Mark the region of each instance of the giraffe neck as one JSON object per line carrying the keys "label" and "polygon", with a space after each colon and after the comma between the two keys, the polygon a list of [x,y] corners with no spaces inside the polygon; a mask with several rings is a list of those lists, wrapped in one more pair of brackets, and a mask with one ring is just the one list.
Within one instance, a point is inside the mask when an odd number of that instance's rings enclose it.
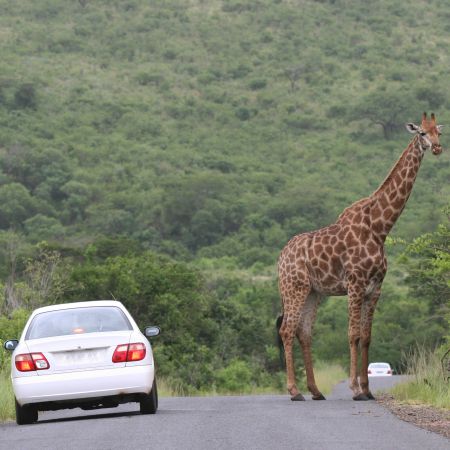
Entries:
{"label": "giraffe neck", "polygon": [[386,237],[401,214],[411,193],[424,154],[424,150],[420,144],[417,135],[410,143],[391,170],[386,178],[377,190],[371,195],[371,199],[375,202],[371,210],[371,216],[372,230],[384,241]]}

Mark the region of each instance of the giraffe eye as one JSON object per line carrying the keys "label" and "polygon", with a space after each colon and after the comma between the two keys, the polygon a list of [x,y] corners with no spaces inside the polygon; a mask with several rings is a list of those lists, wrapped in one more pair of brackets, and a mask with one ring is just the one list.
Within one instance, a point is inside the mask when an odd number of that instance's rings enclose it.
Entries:
{"label": "giraffe eye", "polygon": [[427,134],[425,132],[421,132],[419,133],[421,136],[425,136]]}

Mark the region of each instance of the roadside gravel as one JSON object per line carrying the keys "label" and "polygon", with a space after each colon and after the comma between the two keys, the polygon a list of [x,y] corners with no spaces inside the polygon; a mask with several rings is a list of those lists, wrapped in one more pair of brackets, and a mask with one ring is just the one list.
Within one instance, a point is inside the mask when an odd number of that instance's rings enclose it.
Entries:
{"label": "roadside gravel", "polygon": [[450,411],[422,405],[413,405],[398,401],[391,394],[378,394],[377,398],[377,402],[386,408],[400,419],[432,432],[440,434],[450,439]]}

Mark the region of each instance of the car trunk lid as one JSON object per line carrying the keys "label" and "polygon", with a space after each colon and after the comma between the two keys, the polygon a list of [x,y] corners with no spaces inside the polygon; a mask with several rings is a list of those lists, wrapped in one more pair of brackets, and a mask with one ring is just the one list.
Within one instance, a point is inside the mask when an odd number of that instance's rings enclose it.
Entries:
{"label": "car trunk lid", "polygon": [[38,375],[46,375],[57,373],[125,367],[125,363],[112,363],[112,356],[117,346],[130,343],[130,338],[132,334],[131,330],[124,331],[103,332],[95,333],[88,333],[81,335],[71,335],[29,340],[26,343],[30,353],[41,352],[47,359],[51,368],[45,370],[37,370]]}

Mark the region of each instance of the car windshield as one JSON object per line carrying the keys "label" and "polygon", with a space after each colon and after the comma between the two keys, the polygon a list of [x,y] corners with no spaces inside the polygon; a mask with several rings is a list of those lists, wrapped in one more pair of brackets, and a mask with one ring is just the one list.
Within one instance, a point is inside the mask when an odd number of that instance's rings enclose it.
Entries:
{"label": "car windshield", "polygon": [[43,312],[35,316],[30,325],[27,331],[25,339],[29,340],[49,337],[89,333],[132,330],[132,326],[123,312],[118,307],[82,307],[78,308],[74,308]]}
{"label": "car windshield", "polygon": [[384,369],[388,369],[390,367],[389,364],[385,363],[374,363],[369,365],[371,366],[369,367],[373,368]]}

